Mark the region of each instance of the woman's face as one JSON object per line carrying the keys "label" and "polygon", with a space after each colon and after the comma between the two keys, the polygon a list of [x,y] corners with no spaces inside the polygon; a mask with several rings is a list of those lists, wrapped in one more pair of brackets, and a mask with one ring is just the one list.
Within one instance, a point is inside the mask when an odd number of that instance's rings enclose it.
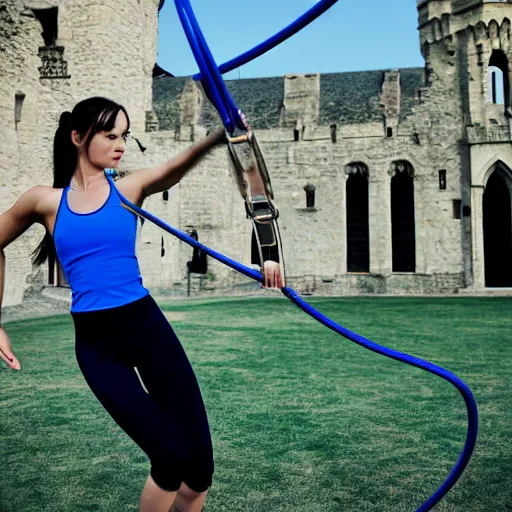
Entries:
{"label": "woman's face", "polygon": [[126,148],[126,139],[128,135],[128,121],[126,116],[122,110],[116,115],[115,124],[112,130],[108,131],[101,131],[95,134],[91,140],[88,151],[88,158],[93,165],[101,169],[110,168],[117,168]]}

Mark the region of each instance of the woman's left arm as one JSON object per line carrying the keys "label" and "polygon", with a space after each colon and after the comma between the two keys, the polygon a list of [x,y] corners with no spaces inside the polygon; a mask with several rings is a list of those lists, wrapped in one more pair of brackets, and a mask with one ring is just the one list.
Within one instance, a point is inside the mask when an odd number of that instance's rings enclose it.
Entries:
{"label": "woman's left arm", "polygon": [[219,129],[214,132],[167,161],[157,166],[151,168],[143,169],[133,172],[121,179],[127,182],[131,182],[130,184],[137,187],[141,191],[142,199],[156,193],[162,192],[176,185],[191,168],[198,163],[201,158],[212,148],[226,141],[225,129]]}

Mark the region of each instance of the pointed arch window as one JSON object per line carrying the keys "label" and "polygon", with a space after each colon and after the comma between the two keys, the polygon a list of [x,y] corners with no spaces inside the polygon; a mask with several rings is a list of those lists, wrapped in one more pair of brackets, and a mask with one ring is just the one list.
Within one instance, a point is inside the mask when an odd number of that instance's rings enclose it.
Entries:
{"label": "pointed arch window", "polygon": [[485,287],[512,287],[512,269],[510,263],[512,259],[512,207],[510,177],[507,171],[497,164],[494,171],[488,179],[485,188],[483,196],[483,231],[485,274]]}

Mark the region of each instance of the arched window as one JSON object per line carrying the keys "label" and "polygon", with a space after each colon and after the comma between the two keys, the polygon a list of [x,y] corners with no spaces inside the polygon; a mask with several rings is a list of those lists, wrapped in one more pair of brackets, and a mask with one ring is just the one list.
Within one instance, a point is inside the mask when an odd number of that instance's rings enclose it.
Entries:
{"label": "arched window", "polygon": [[50,47],[56,44],[58,37],[58,7],[50,7],[52,8],[40,9],[33,9],[32,11],[41,24],[42,28],[42,36],[46,47]]}
{"label": "arched window", "polygon": [[489,101],[494,104],[502,104],[506,106],[510,105],[510,92],[509,69],[509,64],[506,55],[500,50],[494,50],[491,56],[488,69],[489,89]]}
{"label": "arched window", "polygon": [[369,217],[368,194],[368,167],[363,163],[358,162],[350,164],[346,167],[345,171],[348,176],[346,186],[346,215],[347,237],[347,272],[369,272]]}
{"label": "arched window", "polygon": [[44,46],[39,46],[38,51],[38,55],[41,59],[41,65],[38,69],[40,73],[40,78],[51,79],[65,79],[70,78],[68,71],[68,65],[64,57],[64,46],[57,46],[58,40],[58,17],[59,19],[58,7],[52,7],[41,9],[32,9],[35,17],[39,20],[42,29],[41,36],[44,42]]}
{"label": "arched window", "polygon": [[414,203],[414,171],[412,165],[406,161],[397,161],[392,163],[391,196],[392,247],[392,272],[415,272],[415,226]]}
{"label": "arched window", "polygon": [[314,208],[315,206],[315,196],[316,186],[311,184],[309,184],[303,187],[306,193],[306,207],[309,208]]}
{"label": "arched window", "polygon": [[505,178],[507,172],[497,167],[486,183],[483,199],[483,229],[485,272],[485,286],[490,287],[512,287],[512,269],[510,263],[512,259],[512,217],[511,194]]}
{"label": "arched window", "polygon": [[17,92],[15,95],[15,128],[17,131],[18,124],[21,120],[22,109],[24,100],[25,98],[25,94],[21,92]]}

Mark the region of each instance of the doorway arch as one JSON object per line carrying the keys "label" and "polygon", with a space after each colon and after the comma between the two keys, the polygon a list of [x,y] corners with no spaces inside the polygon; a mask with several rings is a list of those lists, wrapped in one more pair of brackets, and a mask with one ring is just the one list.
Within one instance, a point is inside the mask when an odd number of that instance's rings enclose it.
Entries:
{"label": "doorway arch", "polygon": [[484,249],[485,287],[512,287],[512,212],[511,189],[512,181],[507,170],[498,165],[490,175],[486,182],[483,197],[483,229]]}

